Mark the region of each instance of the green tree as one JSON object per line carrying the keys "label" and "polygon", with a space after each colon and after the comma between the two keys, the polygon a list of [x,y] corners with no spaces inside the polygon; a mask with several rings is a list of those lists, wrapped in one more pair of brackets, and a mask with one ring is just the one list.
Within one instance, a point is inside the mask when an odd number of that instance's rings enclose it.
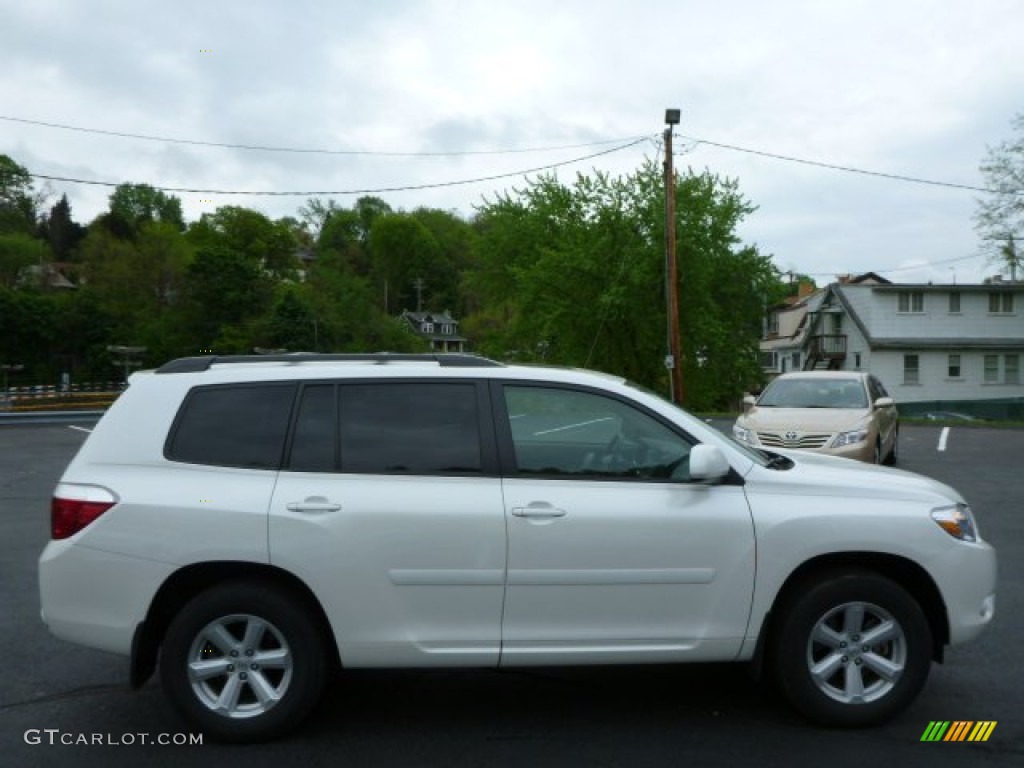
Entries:
{"label": "green tree", "polygon": [[342,210],[332,198],[325,201],[318,197],[312,197],[298,210],[299,218],[306,230],[314,241],[318,239],[326,223],[335,212]]}
{"label": "green tree", "polygon": [[1018,271],[1024,269],[1024,256],[1016,246],[1016,240],[1024,236],[1024,113],[1020,113],[1010,122],[1016,135],[994,147],[989,147],[980,168],[986,187],[991,191],[983,198],[979,199],[975,217],[976,229],[982,238],[984,250],[990,254],[990,261],[1008,269],[1012,278],[1016,279]]}
{"label": "green tree", "polygon": [[120,234],[124,231],[133,232],[138,230],[144,222],[163,222],[171,225],[180,231],[185,229],[180,198],[167,194],[146,184],[133,184],[127,183],[117,186],[109,199],[109,214],[114,223],[113,229]]}
{"label": "green tree", "polygon": [[421,222],[409,214],[400,213],[382,215],[375,219],[371,230],[369,242],[375,276],[386,289],[388,314],[397,315],[404,309],[418,309],[417,281],[423,280],[425,285],[433,287],[447,283],[452,284],[454,291],[455,277],[435,237]]}
{"label": "green tree", "polygon": [[423,351],[423,346],[418,338],[404,330],[397,320],[384,312],[382,298],[375,295],[369,279],[356,273],[343,256],[329,249],[320,252],[305,285],[308,290],[309,306],[313,313],[318,350],[340,352]]}
{"label": "green tree", "polygon": [[368,251],[362,235],[360,217],[356,211],[347,209],[339,209],[332,212],[325,222],[319,233],[316,246],[316,253],[332,252],[343,259],[347,266],[362,276],[370,274],[370,263]]}
{"label": "green tree", "polygon": [[275,222],[260,212],[238,206],[223,206],[211,214],[205,214],[189,230],[189,238],[197,247],[229,249],[276,279],[294,278],[298,267],[297,252],[299,244],[288,221]]}
{"label": "green tree", "polygon": [[34,195],[31,175],[27,169],[5,154],[0,154],[0,233],[20,232],[30,235],[35,229],[38,198]]}
{"label": "green tree", "polygon": [[[650,162],[628,177],[579,176],[571,188],[546,175],[528,183],[526,188],[484,203],[477,216],[479,269],[467,276],[466,289],[484,309],[467,319],[465,330],[476,337],[483,352],[596,368],[619,374],[666,392],[664,286],[664,196],[661,168]],[[676,194],[684,369],[691,408],[703,409],[725,407],[761,375],[756,354],[765,292],[777,286],[777,274],[767,258],[752,247],[740,245],[734,231],[741,220],[753,210],[732,181],[691,171],[679,178]]]}
{"label": "green tree", "polygon": [[62,262],[70,260],[81,239],[85,236],[86,229],[72,219],[71,208],[65,193],[51,208],[48,215],[40,222],[39,229],[40,237],[48,242],[52,251],[54,260]]}
{"label": "green tree", "polygon": [[[40,286],[44,276],[42,269],[50,260],[50,252],[45,243],[27,234],[16,232],[0,235],[0,286],[11,288],[21,285],[31,285]],[[36,267],[38,271],[33,280],[29,274],[30,267]]]}

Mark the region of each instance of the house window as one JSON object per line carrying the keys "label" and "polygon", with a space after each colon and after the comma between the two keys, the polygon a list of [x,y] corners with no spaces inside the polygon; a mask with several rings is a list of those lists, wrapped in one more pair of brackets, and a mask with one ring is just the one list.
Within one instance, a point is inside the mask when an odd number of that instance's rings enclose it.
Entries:
{"label": "house window", "polygon": [[862,363],[861,352],[854,352],[854,363],[855,369],[860,370]]}
{"label": "house window", "polygon": [[956,379],[961,378],[961,356],[958,354],[950,354],[948,357],[948,377]]}
{"label": "house window", "polygon": [[999,375],[999,355],[984,355],[984,383],[989,384],[994,383],[998,383]]}
{"label": "house window", "polygon": [[1020,384],[1019,361],[1019,355],[1015,354],[1011,354],[1004,357],[1004,379],[1007,384]]}
{"label": "house window", "polygon": [[923,313],[923,291],[903,291],[898,293],[898,312],[903,313]]}
{"label": "house window", "polygon": [[777,353],[774,351],[763,351],[761,354],[761,367],[766,370],[774,371],[777,370],[778,363],[777,358]]}
{"label": "house window", "polygon": [[949,313],[959,314],[961,312],[960,301],[960,292],[951,292],[949,295]]}
{"label": "house window", "polygon": [[777,335],[779,331],[779,317],[778,312],[772,312],[768,315],[766,335]]}
{"label": "house window", "polygon": [[798,351],[792,353],[792,370],[799,370],[801,366],[801,353]]}
{"label": "house window", "polygon": [[1013,299],[1014,297],[1012,293],[1005,293],[993,292],[989,294],[989,312],[995,314],[1009,314],[1013,312]]}
{"label": "house window", "polygon": [[915,385],[920,383],[919,370],[919,355],[915,354],[907,354],[903,356],[904,364],[904,378],[903,383],[906,385]]}
{"label": "house window", "polygon": [[421,327],[422,333],[434,333],[434,324],[430,322],[424,322]]}

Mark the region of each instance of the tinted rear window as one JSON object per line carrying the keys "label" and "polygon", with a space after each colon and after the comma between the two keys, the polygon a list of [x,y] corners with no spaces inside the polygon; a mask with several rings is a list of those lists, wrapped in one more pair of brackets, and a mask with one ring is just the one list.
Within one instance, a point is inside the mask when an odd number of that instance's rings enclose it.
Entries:
{"label": "tinted rear window", "polygon": [[193,390],[183,405],[165,452],[168,459],[189,463],[267,469],[279,469],[295,388],[293,384],[200,387]]}
{"label": "tinted rear window", "polygon": [[350,385],[341,387],[341,453],[342,471],[349,473],[410,473],[419,474],[442,473],[477,473],[481,471],[481,445],[478,418],[476,385],[471,383],[416,383]]}

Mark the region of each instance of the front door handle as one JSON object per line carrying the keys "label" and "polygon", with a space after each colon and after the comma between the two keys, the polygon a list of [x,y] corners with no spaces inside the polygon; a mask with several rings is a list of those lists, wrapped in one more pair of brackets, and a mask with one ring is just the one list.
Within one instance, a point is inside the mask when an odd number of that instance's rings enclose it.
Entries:
{"label": "front door handle", "polygon": [[341,504],[335,503],[322,496],[311,496],[300,502],[290,502],[286,504],[286,508],[290,511],[295,512],[307,512],[311,513],[334,512],[341,510]]}
{"label": "front door handle", "polygon": [[511,512],[513,516],[524,518],[541,519],[546,519],[557,518],[566,516],[566,510],[554,507],[546,502],[534,502],[525,507],[518,507],[512,508]]}

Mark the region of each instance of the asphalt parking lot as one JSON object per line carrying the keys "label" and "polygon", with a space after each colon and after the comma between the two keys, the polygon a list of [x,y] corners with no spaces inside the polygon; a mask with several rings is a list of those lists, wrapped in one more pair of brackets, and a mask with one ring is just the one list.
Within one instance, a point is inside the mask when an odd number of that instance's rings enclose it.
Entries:
{"label": "asphalt parking lot", "polygon": [[[575,766],[799,766],[884,764],[902,766],[1024,766],[1024,662],[1018,652],[1024,639],[1024,430],[953,427],[940,450],[941,427],[903,426],[899,466],[943,480],[959,489],[975,509],[982,535],[996,546],[1000,560],[997,617],[992,627],[974,643],[950,650],[945,665],[935,665],[923,694],[907,712],[883,727],[854,732],[809,727],[737,664],[522,671],[352,671],[338,678],[312,721],[295,736],[277,743],[255,747],[143,744],[143,740],[188,740],[188,729],[174,714],[154,680],[138,693],[126,688],[127,666],[123,658],[70,645],[53,638],[39,619],[35,563],[48,537],[48,501],[55,482],[85,435],[80,425],[0,427],[0,657],[4,661],[0,700],[0,766],[216,765],[243,760],[247,766]],[[987,743],[921,743],[923,731],[934,720],[992,720],[998,723]]]}

